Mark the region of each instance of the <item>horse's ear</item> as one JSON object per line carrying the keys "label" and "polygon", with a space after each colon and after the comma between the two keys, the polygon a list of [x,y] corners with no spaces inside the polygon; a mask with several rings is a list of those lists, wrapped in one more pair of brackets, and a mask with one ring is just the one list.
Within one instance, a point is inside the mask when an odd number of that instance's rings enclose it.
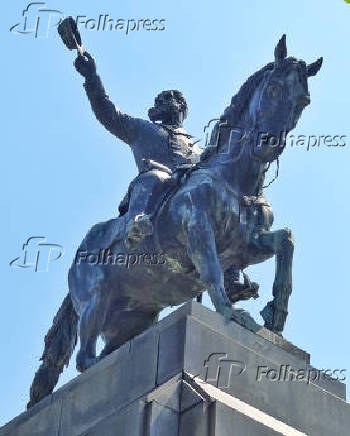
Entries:
{"label": "horse's ear", "polygon": [[317,74],[321,67],[323,62],[323,57],[321,57],[314,62],[308,65],[307,66],[307,76],[309,77],[314,76]]}
{"label": "horse's ear", "polygon": [[285,59],[287,55],[286,36],[284,33],[283,35],[276,46],[274,51],[275,63],[276,66],[280,65],[280,64],[284,58]]}

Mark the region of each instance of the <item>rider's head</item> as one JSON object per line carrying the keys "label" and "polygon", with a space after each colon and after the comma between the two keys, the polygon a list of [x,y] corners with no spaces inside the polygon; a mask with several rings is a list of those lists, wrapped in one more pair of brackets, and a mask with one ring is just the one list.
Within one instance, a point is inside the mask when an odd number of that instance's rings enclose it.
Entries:
{"label": "rider's head", "polygon": [[168,90],[160,93],[155,99],[154,106],[148,110],[148,114],[151,121],[154,122],[159,121],[164,124],[171,124],[181,126],[184,119],[186,118],[188,109],[186,101],[181,92],[176,90]]}

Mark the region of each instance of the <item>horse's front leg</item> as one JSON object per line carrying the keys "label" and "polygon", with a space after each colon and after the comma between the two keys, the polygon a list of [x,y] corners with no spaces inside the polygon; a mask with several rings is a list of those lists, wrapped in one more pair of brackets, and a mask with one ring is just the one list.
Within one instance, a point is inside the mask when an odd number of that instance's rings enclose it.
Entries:
{"label": "horse's front leg", "polygon": [[288,313],[288,302],[292,289],[292,264],[294,247],[294,243],[291,230],[286,228],[278,231],[268,232],[261,234],[258,239],[258,245],[263,249],[271,250],[276,255],[276,267],[275,278],[273,286],[273,300],[268,303],[262,311],[261,314],[265,322],[265,327],[277,333],[282,333]]}
{"label": "horse's front leg", "polygon": [[232,317],[232,305],[227,296],[224,285],[224,276],[217,254],[215,239],[213,230],[206,215],[203,211],[191,209],[191,218],[186,222],[185,231],[187,239],[187,248],[188,254],[200,276],[201,281],[208,286],[209,295],[216,311],[228,318]]}

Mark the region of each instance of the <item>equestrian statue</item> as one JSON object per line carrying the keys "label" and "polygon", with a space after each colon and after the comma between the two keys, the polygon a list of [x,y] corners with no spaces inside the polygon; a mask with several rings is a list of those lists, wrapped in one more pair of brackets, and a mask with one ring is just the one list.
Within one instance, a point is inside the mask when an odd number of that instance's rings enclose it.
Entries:
{"label": "equestrian statue", "polygon": [[[97,73],[94,58],[82,48],[80,36],[72,19],[65,19],[58,29],[67,47],[79,50],[74,67],[85,78],[84,87],[96,117],[111,133],[131,147],[139,171],[119,208],[119,216],[93,226],[82,242],[68,274],[69,291],[46,336],[42,362],[31,387],[29,407],[51,393],[73,352],[79,335],[81,345],[77,355],[77,369],[82,372],[155,323],[164,308],[181,304],[207,291],[216,310],[229,321],[233,319],[253,331],[256,324],[250,316],[235,308],[234,302],[257,296],[257,286],[243,273],[244,283],[240,283],[240,271],[276,256],[276,268],[271,300],[261,312],[266,328],[277,334],[282,333],[287,317],[288,302],[292,289],[293,238],[290,229],[271,230],[273,215],[271,207],[263,194],[265,175],[271,163],[277,161],[286,146],[285,137],[296,125],[304,108],[310,103],[308,78],[317,74],[322,64],[322,58],[310,64],[287,55],[286,36],[282,36],[274,51],[274,60],[249,77],[231,101],[213,128],[210,143],[203,151],[183,128],[188,109],[182,93],[176,90],[163,91],[155,99],[154,106],[147,112],[151,121],[135,118],[124,113],[111,102]],[[96,341],[100,336],[105,343],[100,356],[96,356]],[[125,258],[133,260],[126,265]]]}

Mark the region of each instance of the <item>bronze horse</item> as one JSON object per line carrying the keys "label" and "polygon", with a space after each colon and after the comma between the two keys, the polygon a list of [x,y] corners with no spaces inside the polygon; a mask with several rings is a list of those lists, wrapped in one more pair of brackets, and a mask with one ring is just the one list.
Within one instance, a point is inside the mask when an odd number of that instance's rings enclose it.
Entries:
{"label": "bronze horse", "polygon": [[[183,303],[207,290],[217,311],[228,318],[237,319],[235,310],[225,290],[223,271],[233,266],[238,271],[276,256],[276,270],[273,288],[273,298],[261,312],[266,328],[281,334],[286,320],[288,300],[292,289],[292,269],[293,241],[290,229],[270,231],[273,220],[272,209],[262,194],[265,174],[270,163],[277,159],[285,147],[285,141],[276,146],[270,138],[279,138],[294,128],[303,110],[310,102],[307,79],[317,73],[322,63],[322,58],[312,64],[287,56],[285,34],[275,48],[275,59],[249,78],[234,97],[213,131],[213,145],[202,154],[201,162],[179,178],[177,186],[163,202],[154,219],[154,233],[143,240],[136,252],[128,255],[139,260],[128,267],[124,262],[119,262],[121,254],[128,253],[123,241],[125,217],[119,217],[93,226],[77,251],[85,254],[73,263],[69,272],[69,291],[45,339],[45,350],[42,357],[43,363],[36,374],[31,390],[30,406],[51,393],[64,366],[68,363],[76,343],[78,330],[80,337],[80,348],[77,358],[77,369],[82,371],[155,323],[160,311],[166,307]],[[109,256],[102,262],[91,261],[101,249],[108,249]],[[100,336],[104,339],[105,347],[100,357],[96,357],[96,340]]]}

